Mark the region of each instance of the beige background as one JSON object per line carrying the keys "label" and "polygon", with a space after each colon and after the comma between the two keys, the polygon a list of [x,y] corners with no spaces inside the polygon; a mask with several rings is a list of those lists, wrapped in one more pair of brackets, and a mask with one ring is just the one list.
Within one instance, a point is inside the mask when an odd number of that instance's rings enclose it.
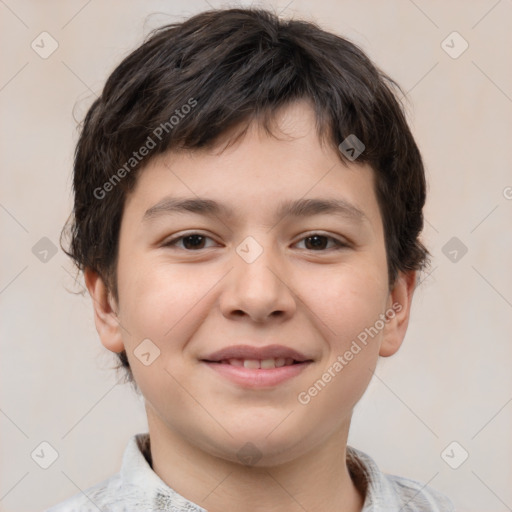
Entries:
{"label": "beige background", "polygon": [[[434,257],[431,271],[418,289],[407,339],[397,356],[381,361],[370,387],[356,409],[349,443],[369,453],[385,471],[420,480],[451,496],[459,511],[512,511],[512,340],[512,237],[511,233],[512,205],[512,0],[440,1],[403,0],[383,1],[288,0],[269,3],[286,16],[306,17],[357,42],[407,91],[410,121],[427,165],[430,194],[426,211],[427,223],[424,237]],[[127,385],[117,386],[112,357],[100,344],[94,328],[89,298],[73,294],[72,266],[61,250],[44,264],[31,250],[45,236],[58,246],[59,232],[71,209],[70,182],[73,149],[77,138],[75,117],[80,121],[111,70],[154,27],[224,3],[214,1],[0,1],[2,63],[0,79],[1,137],[0,221],[2,237],[0,275],[1,330],[0,445],[0,511],[39,511],[116,473],[129,436],[147,430],[143,405]],[[470,455],[458,469],[451,469],[439,454],[455,439]],[[60,456],[46,471],[37,465],[29,454],[45,440]],[[44,60],[30,46],[46,30],[60,45],[54,53]],[[455,30],[470,46],[457,58],[450,57],[441,44]],[[469,250],[454,263],[443,253],[444,245],[456,236]],[[445,44],[452,55],[464,47],[459,36],[450,36]]]}

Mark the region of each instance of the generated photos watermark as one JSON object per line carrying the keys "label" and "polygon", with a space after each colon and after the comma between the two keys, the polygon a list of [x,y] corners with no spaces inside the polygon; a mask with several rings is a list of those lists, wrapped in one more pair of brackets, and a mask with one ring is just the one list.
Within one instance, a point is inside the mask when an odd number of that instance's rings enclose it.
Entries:
{"label": "generated photos watermark", "polygon": [[308,389],[299,393],[297,397],[299,403],[306,406],[315,397],[356,357],[369,342],[369,338],[372,339],[380,333],[384,328],[387,322],[394,318],[404,307],[398,302],[394,302],[385,312],[380,314],[378,320],[376,320],[372,326],[366,328],[358,334],[357,339],[353,340],[350,347],[341,355],[338,355],[334,363],[326,369],[319,379],[314,382]]}
{"label": "generated photos watermark", "polygon": [[133,152],[131,157],[100,187],[94,189],[93,194],[95,198],[101,200],[105,198],[107,194],[113,190],[121,181],[128,174],[157,146],[156,140],[161,141],[164,136],[168,133],[197,106],[197,100],[191,97],[187,102],[179,108],[175,109],[174,114],[165,122],[159,124],[146,139],[144,143],[138,150]]}

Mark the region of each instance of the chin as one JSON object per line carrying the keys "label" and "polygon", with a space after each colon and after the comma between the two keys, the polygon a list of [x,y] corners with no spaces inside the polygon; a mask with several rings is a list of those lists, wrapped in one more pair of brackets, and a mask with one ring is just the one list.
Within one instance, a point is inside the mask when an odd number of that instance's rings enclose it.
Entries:
{"label": "chin", "polygon": [[276,422],[271,429],[266,423],[260,428],[254,424],[250,429],[246,428],[236,432],[230,431],[233,437],[220,446],[216,446],[215,455],[226,460],[247,466],[268,467],[275,466],[289,462],[300,456],[308,449],[300,430],[296,428],[290,430],[285,428],[273,430],[280,422]]}

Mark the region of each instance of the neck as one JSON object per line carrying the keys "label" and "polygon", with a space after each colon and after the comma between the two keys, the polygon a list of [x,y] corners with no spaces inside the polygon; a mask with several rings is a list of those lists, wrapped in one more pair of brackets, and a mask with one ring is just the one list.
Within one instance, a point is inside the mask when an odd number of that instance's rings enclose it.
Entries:
{"label": "neck", "polygon": [[258,512],[321,510],[325,512],[361,512],[364,499],[351,479],[346,463],[346,445],[348,433],[348,424],[333,436],[303,455],[289,462],[265,467],[243,465],[212,455],[169,430],[151,410],[147,407],[153,470],[167,485],[189,500],[211,512],[233,512],[237,511]]}

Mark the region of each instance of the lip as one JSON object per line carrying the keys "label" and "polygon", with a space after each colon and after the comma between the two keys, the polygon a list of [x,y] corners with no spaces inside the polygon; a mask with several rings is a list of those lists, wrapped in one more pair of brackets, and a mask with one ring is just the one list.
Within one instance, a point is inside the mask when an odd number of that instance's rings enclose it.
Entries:
{"label": "lip", "polygon": [[203,363],[217,373],[238,385],[247,388],[265,388],[274,387],[302,373],[313,361],[308,361],[278,368],[266,369],[250,369],[242,367],[233,366],[229,364],[214,362],[203,361]]}
{"label": "lip", "polygon": [[300,363],[308,361],[312,361],[312,359],[294,349],[281,345],[269,345],[262,347],[257,347],[250,345],[236,345],[234,346],[226,347],[211,354],[201,360],[208,362],[218,362],[229,359],[242,359],[261,360],[277,358],[291,358]]}
{"label": "lip", "polygon": [[[210,369],[225,378],[244,388],[272,388],[297,376],[313,363],[313,359],[308,357],[294,349],[279,345],[270,345],[263,347],[257,347],[246,345],[236,345],[238,346],[227,347],[213,353],[200,361]],[[242,359],[257,360],[274,359],[276,358],[290,358],[294,359],[294,364],[280,367],[266,369],[260,368],[254,369],[231,365],[223,362],[229,359]]]}

